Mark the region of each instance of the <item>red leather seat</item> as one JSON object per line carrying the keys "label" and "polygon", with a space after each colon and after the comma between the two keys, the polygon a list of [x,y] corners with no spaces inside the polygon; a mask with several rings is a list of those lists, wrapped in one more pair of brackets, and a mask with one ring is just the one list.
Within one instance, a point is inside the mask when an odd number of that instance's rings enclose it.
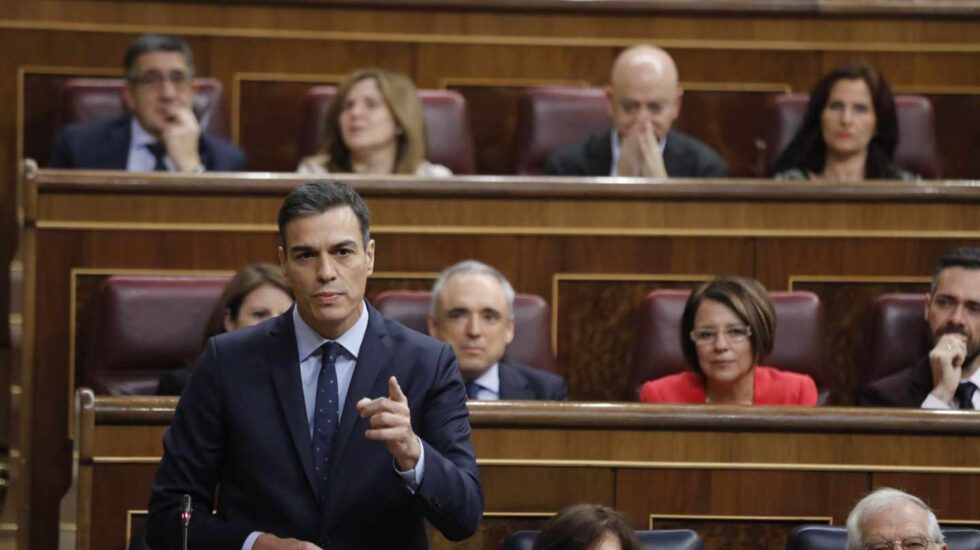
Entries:
{"label": "red leather seat", "polygon": [[[644,382],[688,369],[681,347],[680,334],[681,318],[690,290],[660,289],[648,294],[641,308],[639,324],[636,332],[629,387],[637,391]],[[822,308],[817,295],[809,292],[771,292],[770,297],[776,310],[777,326],[772,354],[761,363],[785,370],[808,374],[814,379],[821,394],[821,403],[827,399],[827,391],[823,386],[825,363],[822,336]]]}
{"label": "red leather seat", "polygon": [[[539,296],[528,294],[516,294],[515,299],[515,333],[513,341],[508,345],[505,355],[509,359],[550,372],[558,373],[552,349],[550,330],[551,317],[549,305]],[[431,293],[427,291],[407,291],[399,290],[382,292],[374,301],[375,307],[385,316],[423,334],[428,334],[427,321],[431,298]]]}
{"label": "red leather seat", "polygon": [[[422,105],[427,138],[427,161],[446,166],[456,174],[474,174],[476,169],[474,148],[465,99],[461,94],[448,90],[419,90],[418,95]],[[323,142],[323,133],[328,110],[336,95],[336,88],[332,86],[317,86],[310,89],[304,99],[303,110],[303,127],[299,137],[298,150],[300,158],[314,154],[318,151]]]}
{"label": "red leather seat", "polygon": [[[122,91],[125,86],[125,79],[103,78],[76,78],[66,81],[62,93],[62,107],[57,121],[56,128],[69,123],[122,116],[127,110],[122,98]],[[223,87],[220,81],[214,78],[196,78],[193,84],[194,88],[193,109],[203,132],[228,138],[228,128],[223,109]]]}
{"label": "red leather seat", "polygon": [[102,282],[95,298],[93,323],[85,352],[86,362],[80,366],[80,378],[98,394],[123,395],[155,394],[159,376],[164,371],[183,367],[200,354],[205,326],[229,278],[222,276],[194,277],[146,276],[113,276]]}
{"label": "red leather seat", "polygon": [[[939,178],[940,164],[936,140],[934,116],[931,102],[923,96],[903,95],[895,97],[899,126],[899,138],[894,160],[897,167],[919,175],[925,179]],[[789,143],[801,125],[809,100],[809,94],[785,94],[776,97],[770,107],[770,124],[766,155],[767,166],[771,166]]]}
{"label": "red leather seat", "polygon": [[542,168],[549,155],[566,145],[570,144],[590,133],[611,127],[612,121],[605,92],[602,88],[546,87],[537,87],[526,90],[519,103],[515,140],[514,169],[515,174],[537,175],[542,173]]}
{"label": "red leather seat", "polygon": [[859,377],[862,387],[896,372],[913,366],[930,352],[929,327],[924,315],[926,300],[925,294],[909,294],[896,293],[882,295],[872,304],[865,349],[867,354],[861,363],[865,366]]}

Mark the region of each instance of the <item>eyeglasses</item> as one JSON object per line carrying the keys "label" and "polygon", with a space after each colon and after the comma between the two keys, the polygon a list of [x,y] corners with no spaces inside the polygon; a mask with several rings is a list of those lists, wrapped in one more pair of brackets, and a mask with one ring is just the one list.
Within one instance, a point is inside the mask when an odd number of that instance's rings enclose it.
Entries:
{"label": "eyeglasses", "polygon": [[890,541],[874,541],[869,543],[864,546],[864,550],[893,550],[894,544],[898,542],[903,550],[923,550],[927,549],[932,541],[929,538],[921,536],[913,536],[902,539],[898,539]]}
{"label": "eyeglasses", "polygon": [[717,341],[719,334],[723,332],[728,342],[733,343],[740,343],[746,341],[752,333],[750,326],[742,326],[740,327],[731,327],[722,331],[710,329],[692,330],[689,335],[692,341],[699,345],[709,345],[713,344]]}
{"label": "eyeglasses", "polygon": [[191,82],[191,76],[186,72],[174,70],[168,74],[164,74],[158,71],[150,71],[146,73],[129,78],[129,82],[138,85],[143,85],[156,88],[161,88],[165,82],[169,82],[175,87],[180,88],[189,86]]}

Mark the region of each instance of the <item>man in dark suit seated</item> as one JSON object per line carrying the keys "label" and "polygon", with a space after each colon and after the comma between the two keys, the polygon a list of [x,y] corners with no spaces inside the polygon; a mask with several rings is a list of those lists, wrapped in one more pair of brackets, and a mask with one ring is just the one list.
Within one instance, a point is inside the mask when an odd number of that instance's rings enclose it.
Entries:
{"label": "man in dark suit seated", "polygon": [[940,259],[935,269],[925,311],[933,345],[932,350],[916,364],[872,384],[864,392],[861,398],[862,405],[879,406],[916,407],[932,409],[975,409],[980,407],[980,392],[976,391],[980,381],[980,248],[961,248],[949,252]]}
{"label": "man in dark suit seated", "polygon": [[62,129],[56,141],[47,166],[51,168],[126,170],[133,172],[161,171],[199,173],[209,170],[216,171],[242,171],[245,164],[244,154],[230,143],[218,137],[202,134],[192,109],[194,68],[192,51],[185,41],[177,37],[162,35],[141,35],[128,50],[123,58],[127,85],[123,91],[123,100],[131,114],[118,118],[71,124]]}
{"label": "man in dark suit seated", "polygon": [[279,213],[280,264],[295,293],[295,306],[279,317],[210,339],[180,400],[164,440],[164,454],[153,483],[149,512],[148,538],[151,548],[178,548],[181,537],[179,511],[182,495],[190,495],[194,510],[189,529],[190,549],[427,548],[426,520],[451,541],[472,536],[482,516],[483,501],[470,433],[464,386],[450,346],[382,317],[364,298],[366,282],[374,267],[375,243],[370,237],[367,206],[352,188],[337,182],[319,181],[299,186],[287,197]]}
{"label": "man in dark suit seated", "polygon": [[610,84],[606,91],[615,127],[592,134],[550,155],[543,168],[543,174],[561,176],[611,176],[665,178],[714,178],[727,176],[727,164],[714,150],[694,138],[670,129],[680,110],[683,92],[679,86],[677,68],[672,58],[663,50],[653,46],[642,45],[629,48],[620,54],[613,65]]}
{"label": "man in dark suit seated", "polygon": [[505,277],[493,267],[473,259],[455,264],[443,271],[434,285],[428,322],[430,334],[452,345],[470,398],[486,400],[567,400],[567,386],[561,377],[532,367],[502,359],[507,345],[512,341],[514,334],[514,290]]}

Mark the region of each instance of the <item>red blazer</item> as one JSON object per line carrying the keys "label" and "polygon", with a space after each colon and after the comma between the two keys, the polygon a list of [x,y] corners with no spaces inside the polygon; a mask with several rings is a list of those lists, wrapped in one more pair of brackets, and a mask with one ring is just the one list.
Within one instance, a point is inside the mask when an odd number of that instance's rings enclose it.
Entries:
{"label": "red blazer", "polygon": [[[812,378],[804,374],[780,370],[766,366],[757,366],[753,368],[754,384],[753,405],[801,405],[812,406],[817,404],[817,388]],[[706,399],[705,389],[702,378],[692,372],[687,371],[644,382],[639,396],[642,402],[661,403],[705,403]]]}

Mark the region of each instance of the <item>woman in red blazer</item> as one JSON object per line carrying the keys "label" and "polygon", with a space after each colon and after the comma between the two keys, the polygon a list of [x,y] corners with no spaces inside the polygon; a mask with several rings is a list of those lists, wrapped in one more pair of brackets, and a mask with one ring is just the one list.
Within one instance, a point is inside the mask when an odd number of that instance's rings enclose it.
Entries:
{"label": "woman in red blazer", "polygon": [[691,370],[646,382],[641,389],[640,398],[642,402],[787,405],[817,405],[817,390],[813,379],[806,375],[758,365],[759,360],[772,351],[776,322],[775,311],[765,288],[753,279],[738,277],[722,277],[705,284],[693,292],[687,302],[681,319],[682,349]]}

